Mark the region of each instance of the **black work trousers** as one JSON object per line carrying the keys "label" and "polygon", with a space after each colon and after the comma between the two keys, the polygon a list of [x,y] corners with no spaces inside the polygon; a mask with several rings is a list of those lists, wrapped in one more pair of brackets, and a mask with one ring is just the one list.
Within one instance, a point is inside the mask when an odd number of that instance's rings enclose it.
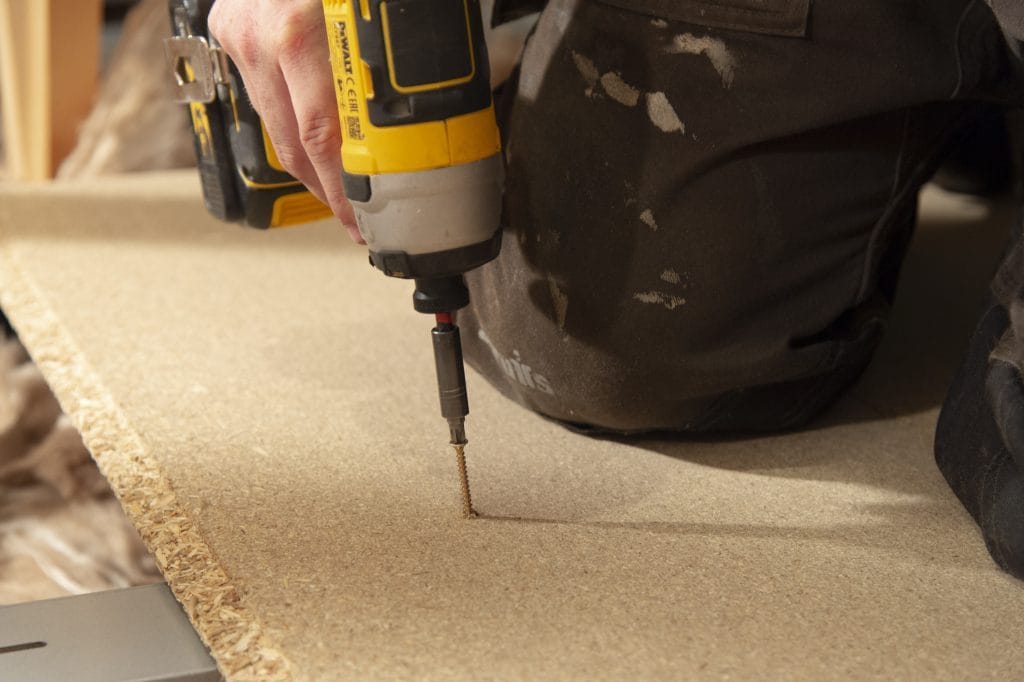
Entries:
{"label": "black work trousers", "polygon": [[899,269],[915,220],[918,190],[983,102],[1017,102],[1021,85],[1016,63],[986,3],[981,0],[706,0],[553,0],[545,9],[524,54],[520,70],[499,101],[508,166],[504,247],[498,259],[469,276],[474,304],[460,316],[468,361],[504,393],[533,410],[579,427],[618,432],[774,430],[798,426],[819,412],[863,371],[884,331]]}

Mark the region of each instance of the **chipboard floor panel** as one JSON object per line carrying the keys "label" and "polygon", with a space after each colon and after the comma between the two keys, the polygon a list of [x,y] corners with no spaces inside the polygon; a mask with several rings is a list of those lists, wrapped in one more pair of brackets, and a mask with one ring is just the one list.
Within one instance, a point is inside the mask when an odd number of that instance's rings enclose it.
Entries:
{"label": "chipboard floor panel", "polygon": [[573,434],[510,403],[471,372],[468,459],[479,520],[461,519],[454,457],[444,444],[446,428],[437,412],[428,320],[411,311],[409,283],[386,279],[367,265],[365,253],[330,223],[266,233],[218,223],[204,215],[193,173],[168,173],[45,186],[0,185],[0,302],[148,544],[172,589],[228,679],[827,679],[1020,679],[1024,674],[1024,586],[995,568],[975,527],[933,466],[931,450],[935,416],[1014,215],[1008,204],[991,207],[929,193],[887,340],[868,375],[821,421],[805,432],[752,439],[596,439]]}

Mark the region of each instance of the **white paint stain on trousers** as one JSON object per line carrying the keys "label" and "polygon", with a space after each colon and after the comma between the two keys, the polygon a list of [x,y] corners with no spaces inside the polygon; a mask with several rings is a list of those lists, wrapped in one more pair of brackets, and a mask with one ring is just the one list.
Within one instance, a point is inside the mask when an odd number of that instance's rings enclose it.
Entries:
{"label": "white paint stain on trousers", "polygon": [[672,310],[686,303],[685,299],[659,291],[652,290],[645,292],[637,292],[633,294],[633,299],[645,304],[658,304],[663,305],[667,310]]}
{"label": "white paint stain on trousers", "polygon": [[663,92],[657,92],[647,93],[646,98],[647,113],[653,124],[662,131],[668,133],[685,133],[685,126],[678,116],[674,108]]}
{"label": "white paint stain on trousers", "polygon": [[639,215],[639,219],[653,231],[658,231],[658,225],[651,209],[646,209]]}
{"label": "white paint stain on trousers", "polygon": [[593,61],[588,57],[576,51],[572,51],[572,58],[577,69],[587,83],[588,87],[585,93],[588,97],[592,96],[595,87],[600,76],[599,72]]}
{"label": "white paint stain on trousers", "polygon": [[613,72],[607,72],[600,77],[600,83],[609,97],[623,105],[631,107],[636,106],[639,100],[640,94],[640,90],[625,82],[622,78],[620,74]]}
{"label": "white paint stain on trousers", "polygon": [[[624,106],[634,107],[640,102],[641,90],[625,81],[620,73],[610,71],[601,75],[592,59],[576,51],[572,51],[571,55],[576,68],[587,84],[584,94],[588,97],[598,97],[597,91],[599,87],[614,101]],[[685,126],[663,92],[644,92],[647,113],[650,120],[658,129],[668,133],[685,133]]]}
{"label": "white paint stain on trousers", "polygon": [[713,38],[706,36],[698,37],[688,33],[675,36],[670,46],[665,51],[671,54],[689,54],[706,56],[720,77],[724,88],[728,89],[732,87],[735,76],[736,63],[734,57],[721,39]]}
{"label": "white paint stain on trousers", "polygon": [[558,286],[554,279],[549,276],[548,281],[549,289],[559,329],[564,329],[567,311],[568,301],[568,297]]}

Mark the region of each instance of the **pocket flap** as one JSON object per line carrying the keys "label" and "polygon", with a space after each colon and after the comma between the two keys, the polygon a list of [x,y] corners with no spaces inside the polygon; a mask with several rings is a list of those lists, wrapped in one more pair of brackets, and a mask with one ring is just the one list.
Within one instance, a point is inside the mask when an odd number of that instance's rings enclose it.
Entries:
{"label": "pocket flap", "polygon": [[599,0],[606,4],[660,18],[676,20],[699,25],[773,35],[793,37],[802,37],[806,35],[811,0]]}

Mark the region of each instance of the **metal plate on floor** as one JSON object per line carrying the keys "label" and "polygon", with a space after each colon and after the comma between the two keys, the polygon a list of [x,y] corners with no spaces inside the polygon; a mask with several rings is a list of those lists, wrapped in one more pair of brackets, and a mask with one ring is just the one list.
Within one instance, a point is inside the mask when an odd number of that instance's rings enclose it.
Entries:
{"label": "metal plate on floor", "polygon": [[215,682],[222,680],[210,655],[165,584],[159,584],[0,607],[0,678],[25,682],[68,680],[83,682]]}

